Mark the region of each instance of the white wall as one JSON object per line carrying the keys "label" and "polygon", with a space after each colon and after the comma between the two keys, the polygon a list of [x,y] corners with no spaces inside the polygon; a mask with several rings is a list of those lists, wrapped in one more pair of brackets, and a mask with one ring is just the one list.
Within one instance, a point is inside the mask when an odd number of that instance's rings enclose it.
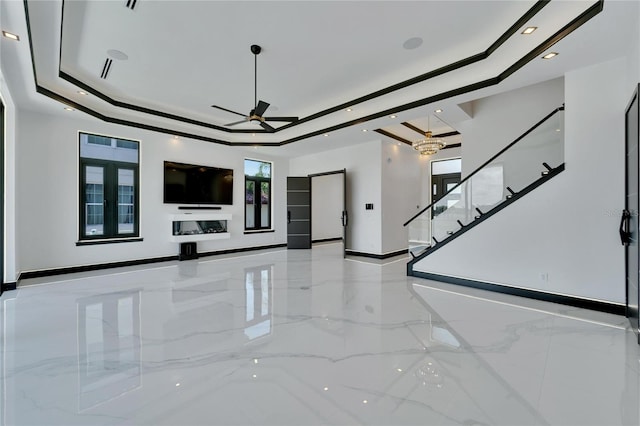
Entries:
{"label": "white wall", "polygon": [[[634,27],[629,29],[629,37],[627,63],[627,75],[628,75],[626,88],[629,93],[629,98],[640,81],[640,25],[635,25]],[[629,13],[635,13],[637,17],[637,22],[640,22],[640,2],[630,2],[632,6]]]}
{"label": "white wall", "polygon": [[[290,159],[290,176],[306,176],[310,174],[346,169],[347,181],[347,210],[349,214],[349,225],[347,229],[347,249],[359,252],[378,254],[382,254],[382,238],[381,234],[382,218],[381,204],[382,200],[381,189],[381,140],[374,140],[362,144]],[[374,203],[374,210],[365,210],[365,203]]]}
{"label": "white wall", "polygon": [[426,183],[422,178],[422,169],[429,165],[428,157],[420,156],[412,147],[392,141],[384,141],[382,145],[382,202],[381,206],[382,212],[382,253],[385,254],[407,249],[408,241],[408,228],[402,225],[424,205],[420,205],[421,194]]}
{"label": "white wall", "polygon": [[[624,252],[617,234],[619,215],[624,203],[624,110],[630,95],[625,87],[627,79],[624,58],[569,72],[565,77],[565,153],[566,171],[416,265],[418,270],[619,303],[625,301],[624,272]],[[506,114],[525,101],[505,93],[505,102],[492,104]]]}
{"label": "white wall", "polygon": [[312,240],[317,240],[338,238],[342,238],[343,230],[341,219],[344,201],[344,193],[343,174],[332,174],[330,175],[316,176],[311,179],[312,191],[311,189],[312,199]]}
{"label": "white wall", "polygon": [[[260,154],[260,150],[248,150],[186,139],[174,140],[172,136],[102,122],[92,119],[81,119],[83,113],[75,112],[67,118],[20,110],[18,125],[21,140],[16,154],[17,210],[21,213],[17,230],[20,240],[18,251],[21,271],[37,270],[175,255],[178,251],[178,243],[168,242],[171,231],[169,215],[179,212],[176,205],[163,205],[163,164],[164,160],[232,168],[234,172],[234,206],[222,206],[222,212],[234,215],[228,227],[232,239],[198,242],[199,252],[286,243],[286,177],[289,173],[287,160]],[[141,141],[140,170],[140,235],[145,241],[103,245],[75,246],[78,239],[78,131],[102,134]],[[274,233],[244,235],[244,161],[246,157],[274,162],[273,177]]]}
{"label": "white wall", "polygon": [[0,69],[0,96],[5,107],[5,135],[4,183],[5,197],[4,201],[5,205],[4,226],[5,231],[4,260],[4,282],[15,282],[17,278],[16,272],[18,267],[16,255],[16,202],[15,179],[16,132],[17,111],[8,87]]}
{"label": "white wall", "polygon": [[473,119],[459,123],[455,126],[463,136],[462,153],[463,160],[462,171],[463,178],[471,173],[492,156],[514,140],[564,102],[564,92],[563,79],[559,78],[501,94],[480,99],[473,101]]}

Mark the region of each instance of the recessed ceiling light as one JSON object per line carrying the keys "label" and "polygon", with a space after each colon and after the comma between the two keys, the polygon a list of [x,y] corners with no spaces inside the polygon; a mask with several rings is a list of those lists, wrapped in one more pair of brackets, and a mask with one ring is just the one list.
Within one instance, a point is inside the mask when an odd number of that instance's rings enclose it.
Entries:
{"label": "recessed ceiling light", "polygon": [[129,56],[125,53],[119,50],[115,49],[108,49],[107,52],[108,56],[114,59],[119,60],[127,60]]}
{"label": "recessed ceiling light", "polygon": [[253,360],[254,364],[258,364],[259,360],[258,362],[258,359],[255,359]]}
{"label": "recessed ceiling light", "polygon": [[70,107],[65,107],[64,109],[67,111],[75,111],[75,109]]}
{"label": "recessed ceiling light", "polygon": [[252,375],[253,378],[257,378],[257,375],[255,374]]}
{"label": "recessed ceiling light", "polygon": [[77,91],[78,94],[83,95],[88,95],[88,93],[84,91],[80,90],[81,91]]}
{"label": "recessed ceiling light", "polygon": [[3,36],[7,38],[15,41],[19,41],[20,39],[18,35],[11,33],[10,33],[6,31],[2,31]]}
{"label": "recessed ceiling light", "polygon": [[433,112],[437,113],[441,113],[444,111],[441,109],[437,109]]}
{"label": "recessed ceiling light", "polygon": [[176,383],[175,385],[176,387],[180,387],[180,383]]}
{"label": "recessed ceiling light", "polygon": [[407,50],[411,50],[415,49],[419,47],[423,44],[423,39],[419,37],[414,37],[407,39],[403,44],[403,48]]}
{"label": "recessed ceiling light", "polygon": [[398,117],[394,114],[393,114],[388,117],[394,119]]}
{"label": "recessed ceiling light", "polygon": [[368,402],[368,400],[363,400],[363,402],[362,400],[363,404],[367,404]]}
{"label": "recessed ceiling light", "polygon": [[352,108],[346,108],[347,113],[348,112],[351,112],[352,110]]}
{"label": "recessed ceiling light", "polygon": [[558,53],[556,52],[550,52],[542,57],[542,59],[550,59],[558,55]]}
{"label": "recessed ceiling light", "polygon": [[525,35],[533,33],[537,28],[538,27],[532,26],[524,29],[521,34],[525,34]]}
{"label": "recessed ceiling light", "polygon": [[325,390],[323,391],[327,391],[330,389],[327,387],[322,388]]}
{"label": "recessed ceiling light", "polygon": [[362,132],[366,132],[369,130],[365,129],[362,129]]}
{"label": "recessed ceiling light", "polygon": [[327,137],[330,135],[327,133],[326,133],[322,136]]}

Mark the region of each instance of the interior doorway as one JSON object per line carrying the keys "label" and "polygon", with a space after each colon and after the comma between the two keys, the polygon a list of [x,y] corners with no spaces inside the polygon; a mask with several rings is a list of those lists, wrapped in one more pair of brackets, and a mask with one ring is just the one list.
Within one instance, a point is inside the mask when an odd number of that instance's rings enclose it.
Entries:
{"label": "interior doorway", "polygon": [[341,240],[343,244],[343,256],[346,256],[347,244],[347,228],[349,219],[347,208],[347,192],[346,169],[309,175],[311,179],[312,193],[312,242],[316,243],[330,241],[337,241]]}
{"label": "interior doorway", "polygon": [[311,248],[313,242],[342,241],[343,247],[342,252],[345,257],[348,246],[348,236],[349,216],[347,208],[347,178],[346,169],[342,169],[300,177],[287,177],[287,198],[288,248]]}

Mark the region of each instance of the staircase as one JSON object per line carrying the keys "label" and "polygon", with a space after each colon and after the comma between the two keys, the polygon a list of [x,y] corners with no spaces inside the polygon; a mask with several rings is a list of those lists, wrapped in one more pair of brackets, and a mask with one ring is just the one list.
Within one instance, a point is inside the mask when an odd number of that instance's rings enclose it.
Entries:
{"label": "staircase", "polygon": [[407,275],[415,276],[414,265],[418,262],[475,227],[557,175],[564,170],[564,105],[553,111],[492,157],[440,198],[421,210],[403,225],[409,227],[409,249],[412,259],[407,265]]}

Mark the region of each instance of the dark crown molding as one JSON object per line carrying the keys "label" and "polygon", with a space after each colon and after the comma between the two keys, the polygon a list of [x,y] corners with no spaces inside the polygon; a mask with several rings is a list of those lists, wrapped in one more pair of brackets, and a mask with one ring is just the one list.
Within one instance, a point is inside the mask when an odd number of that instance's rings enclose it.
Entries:
{"label": "dark crown molding", "polygon": [[[23,0],[35,86],[37,92],[106,122],[117,124],[231,146],[281,146],[370,121],[390,114],[394,114],[498,84],[543,52],[602,11],[604,0],[598,1],[560,30],[510,66],[497,76],[378,112],[373,114],[277,142],[233,142],[172,129],[125,120],[107,116],[41,86],[38,82],[28,8],[29,0]],[[489,47],[484,51],[413,78],[319,112],[303,118],[294,123],[279,127],[276,131],[287,129],[346,108],[459,69],[487,58],[511,37],[525,23],[538,13],[549,1],[536,1],[536,3]],[[196,125],[202,122],[158,111],[161,117]],[[230,133],[264,133],[264,131],[256,130],[225,129],[205,122],[207,128],[215,128]],[[91,87],[61,71],[58,61],[59,72],[74,80],[74,84],[92,93],[99,92]],[[119,107],[145,112],[146,108],[123,103]],[[110,98],[101,93],[107,103]],[[61,21],[61,39],[63,23]]]}

